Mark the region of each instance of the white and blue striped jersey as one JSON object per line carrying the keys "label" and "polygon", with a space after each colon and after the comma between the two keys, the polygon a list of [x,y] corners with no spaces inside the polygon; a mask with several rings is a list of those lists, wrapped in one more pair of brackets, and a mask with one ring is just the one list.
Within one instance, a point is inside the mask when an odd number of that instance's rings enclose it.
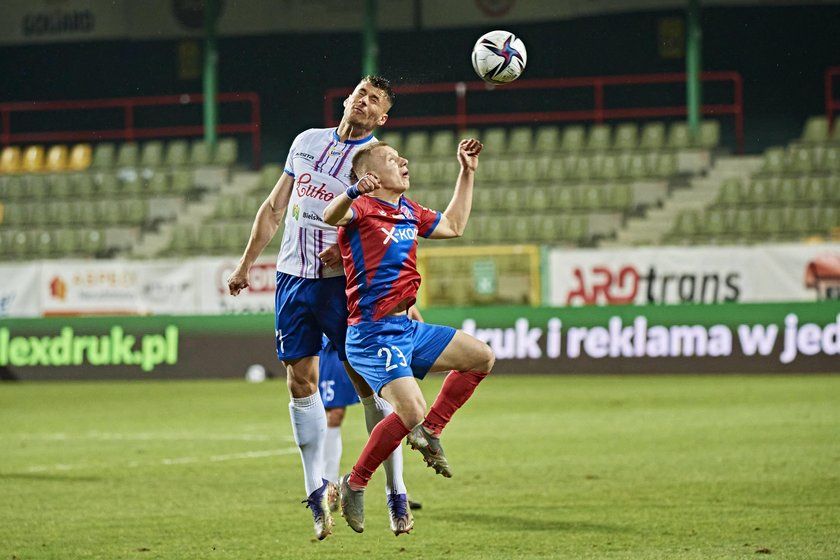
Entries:
{"label": "white and blue striped jersey", "polygon": [[318,257],[318,253],[337,243],[337,229],[323,221],[323,211],[332,199],[350,186],[350,171],[353,157],[360,147],[376,140],[372,134],[362,139],[343,142],[338,137],[336,128],[322,129],[307,129],[294,139],[283,171],[295,179],[285,218],[285,227],[281,246],[277,261],[277,271],[298,277],[313,279],[340,276],[344,274],[343,267],[327,268]]}

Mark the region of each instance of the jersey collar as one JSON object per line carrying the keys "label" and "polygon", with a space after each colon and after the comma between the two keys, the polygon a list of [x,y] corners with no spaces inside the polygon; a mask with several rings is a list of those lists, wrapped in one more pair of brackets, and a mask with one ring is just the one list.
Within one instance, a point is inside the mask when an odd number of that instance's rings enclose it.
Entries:
{"label": "jersey collar", "polygon": [[[356,140],[351,140],[349,139],[344,142],[349,145],[354,145],[361,144],[367,142],[374,137],[373,131],[371,134],[363,138]],[[333,140],[337,142],[341,142],[340,138],[337,134],[337,127],[333,129],[332,134]]]}

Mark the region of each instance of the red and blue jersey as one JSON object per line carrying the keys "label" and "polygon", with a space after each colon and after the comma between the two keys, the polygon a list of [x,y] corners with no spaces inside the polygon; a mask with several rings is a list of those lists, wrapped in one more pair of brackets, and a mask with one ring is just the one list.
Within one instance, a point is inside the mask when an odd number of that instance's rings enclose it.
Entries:
{"label": "red and blue jersey", "polygon": [[441,213],[426,208],[402,196],[397,206],[370,196],[361,196],[353,202],[351,209],[353,216],[350,222],[339,229],[338,239],[347,278],[346,290],[349,313],[348,323],[352,325],[364,321],[378,321],[404,300],[409,306],[414,304],[421,279],[416,266],[417,235],[429,238],[440,220]]}

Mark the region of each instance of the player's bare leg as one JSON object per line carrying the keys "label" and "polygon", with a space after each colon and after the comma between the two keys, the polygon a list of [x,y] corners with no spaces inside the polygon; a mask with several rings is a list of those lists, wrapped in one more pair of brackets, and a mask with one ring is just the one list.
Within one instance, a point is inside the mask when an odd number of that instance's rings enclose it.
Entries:
{"label": "player's bare leg", "polygon": [[[403,460],[402,449],[398,446],[384,462],[387,503],[392,530],[398,531],[394,528],[400,526],[399,520],[405,518],[404,510],[407,503],[407,490],[403,478]],[[365,421],[369,435],[376,425],[393,412],[390,403],[375,395],[367,383],[348,363],[344,362],[345,368],[359,395],[364,408]]]}
{"label": "player's bare leg", "polygon": [[409,445],[420,452],[428,466],[434,469],[436,473],[448,478],[452,476],[452,471],[440,442],[441,433],[456,411],[470,398],[478,384],[488,375],[494,365],[495,357],[487,344],[461,331],[457,331],[453,338],[432,366],[431,371],[450,370],[436,399],[422,424],[413,428],[407,439]]}
{"label": "player's bare leg", "polygon": [[334,486],[324,478],[323,450],[326,433],[326,413],[317,387],[318,377],[318,356],[311,356],[294,360],[284,361],[287,373],[287,385],[291,398],[289,407],[294,437],[299,448],[303,465],[306,491],[308,496],[303,502],[311,509],[316,537],[321,540],[330,534],[333,525],[333,521],[329,506],[329,494],[335,491]]}

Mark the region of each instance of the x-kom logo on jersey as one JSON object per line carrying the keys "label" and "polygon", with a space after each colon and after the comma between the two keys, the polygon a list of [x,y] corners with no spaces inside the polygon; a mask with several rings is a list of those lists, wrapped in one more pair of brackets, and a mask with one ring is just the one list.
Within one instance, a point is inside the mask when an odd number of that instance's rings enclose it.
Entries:
{"label": "x-kom logo on jersey", "polygon": [[379,229],[386,235],[383,241],[383,245],[387,245],[391,241],[398,243],[401,241],[412,241],[416,239],[417,229],[415,228],[403,228],[399,229],[395,226],[389,230],[383,226]]}

